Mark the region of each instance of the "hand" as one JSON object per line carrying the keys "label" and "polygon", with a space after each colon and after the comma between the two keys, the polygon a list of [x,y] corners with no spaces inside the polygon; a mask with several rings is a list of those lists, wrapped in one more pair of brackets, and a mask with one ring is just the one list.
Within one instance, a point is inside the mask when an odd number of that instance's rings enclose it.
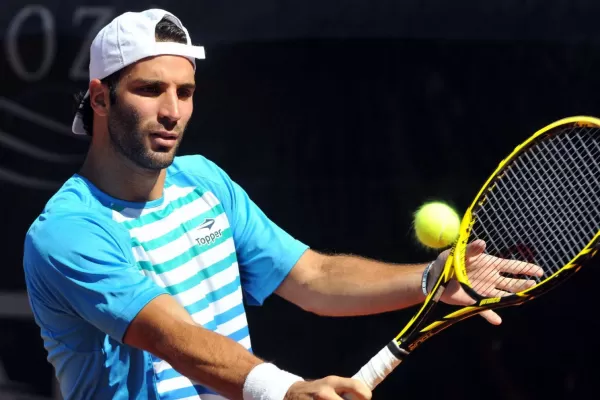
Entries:
{"label": "hand", "polygon": [[[486,243],[482,240],[477,240],[467,245],[466,256],[466,268],[473,288],[482,295],[492,297],[501,297],[508,294],[520,291],[535,285],[535,280],[509,278],[501,276],[500,273],[509,273],[540,277],[543,276],[543,268],[529,263],[495,257],[484,253]],[[476,302],[462,288],[458,281],[451,279],[441,297],[441,301],[455,305],[471,305]],[[493,311],[487,310],[480,314],[489,322],[498,326],[502,321],[499,315]],[[449,249],[440,254],[435,262],[435,269],[443,270],[449,251]],[[433,279],[440,275],[434,274]],[[434,281],[429,283],[433,285]]]}
{"label": "hand", "polygon": [[349,398],[353,400],[370,400],[372,396],[371,391],[359,380],[334,376],[329,376],[325,378],[313,381],[296,382],[291,386],[285,396],[284,400],[342,400],[345,398]]}

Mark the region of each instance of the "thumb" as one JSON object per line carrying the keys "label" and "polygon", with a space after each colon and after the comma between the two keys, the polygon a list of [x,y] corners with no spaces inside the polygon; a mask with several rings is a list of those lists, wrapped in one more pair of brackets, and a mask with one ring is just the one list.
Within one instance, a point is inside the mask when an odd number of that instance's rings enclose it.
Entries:
{"label": "thumb", "polygon": [[468,244],[466,250],[466,258],[475,257],[481,254],[485,251],[486,247],[486,242],[480,239],[478,239]]}
{"label": "thumb", "polygon": [[[493,325],[499,325],[503,322],[501,318],[495,311],[489,310],[484,310],[478,313],[478,314],[486,320]],[[472,298],[465,292],[462,290],[454,295],[456,300],[464,304],[469,304],[473,305],[477,302]]]}

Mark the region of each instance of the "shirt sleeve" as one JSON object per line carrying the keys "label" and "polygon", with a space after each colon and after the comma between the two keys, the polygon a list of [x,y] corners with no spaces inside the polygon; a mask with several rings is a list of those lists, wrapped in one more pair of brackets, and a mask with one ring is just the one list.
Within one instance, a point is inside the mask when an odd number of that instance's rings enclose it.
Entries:
{"label": "shirt sleeve", "polygon": [[48,307],[58,308],[63,312],[76,315],[121,342],[129,324],[146,304],[157,296],[167,292],[142,274],[135,264],[128,248],[128,235],[121,233],[113,225],[114,221],[93,216],[78,215],[59,218],[51,218],[32,226],[26,237],[24,248],[24,266],[29,286],[35,295],[45,299]]}
{"label": "shirt sleeve", "polygon": [[262,305],[266,298],[273,293],[285,278],[303,253],[308,249],[307,245],[296,239],[267,217],[263,211],[252,201],[244,189],[230,178],[223,170],[216,166],[217,172],[223,180],[226,192],[220,197],[230,220],[237,253],[243,290],[248,304],[253,305]]}

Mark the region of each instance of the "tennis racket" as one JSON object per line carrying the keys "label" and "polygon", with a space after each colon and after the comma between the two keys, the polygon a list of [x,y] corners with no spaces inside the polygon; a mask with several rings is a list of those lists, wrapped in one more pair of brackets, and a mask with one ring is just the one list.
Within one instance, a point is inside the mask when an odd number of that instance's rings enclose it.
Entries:
{"label": "tennis racket", "polygon": [[[438,261],[430,270],[428,280],[428,296],[418,311],[399,334],[371,359],[353,378],[363,381],[372,391],[413,351],[425,341],[453,324],[484,311],[522,304],[544,294],[569,278],[597,254],[600,239],[600,119],[584,116],[577,116],[556,121],[533,134],[501,162],[482,187],[463,217],[458,238],[450,249],[445,263]],[[453,311],[433,317],[431,311],[435,308],[442,294],[451,284],[455,290],[462,288],[474,301],[471,306],[454,307]],[[484,240],[486,251],[473,258],[466,247],[476,240]]]}

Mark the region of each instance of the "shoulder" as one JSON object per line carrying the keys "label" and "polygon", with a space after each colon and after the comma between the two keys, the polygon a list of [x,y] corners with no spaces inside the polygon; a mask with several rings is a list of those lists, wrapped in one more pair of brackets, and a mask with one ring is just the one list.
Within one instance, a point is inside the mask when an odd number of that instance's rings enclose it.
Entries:
{"label": "shoulder", "polygon": [[187,156],[177,157],[168,171],[167,182],[168,185],[187,186],[194,186],[213,193],[220,201],[228,201],[233,199],[238,186],[230,177],[226,171],[214,162],[203,156],[199,155],[191,155]]}
{"label": "shoulder", "polygon": [[68,248],[76,248],[91,247],[91,243],[92,239],[96,239],[105,238],[118,241],[124,240],[123,234],[127,234],[127,231],[120,227],[118,223],[104,215],[92,211],[88,209],[78,208],[72,208],[67,210],[65,209],[49,212],[42,213],[31,225],[26,234],[26,241],[32,242],[38,244],[44,244],[51,245],[53,249]]}
{"label": "shoulder", "polygon": [[50,257],[61,253],[72,252],[81,253],[98,247],[101,242],[110,242],[120,247],[128,243],[129,238],[128,232],[112,219],[112,210],[108,207],[86,187],[85,183],[73,177],[64,184],[49,200],[42,211],[29,227],[25,235],[24,254],[25,261],[36,255],[42,255]]}
{"label": "shoulder", "polygon": [[173,163],[168,170],[168,176],[170,180],[194,179],[206,183],[220,184],[230,181],[228,174],[219,166],[216,163],[201,155],[189,155],[185,156],[176,157]]}

